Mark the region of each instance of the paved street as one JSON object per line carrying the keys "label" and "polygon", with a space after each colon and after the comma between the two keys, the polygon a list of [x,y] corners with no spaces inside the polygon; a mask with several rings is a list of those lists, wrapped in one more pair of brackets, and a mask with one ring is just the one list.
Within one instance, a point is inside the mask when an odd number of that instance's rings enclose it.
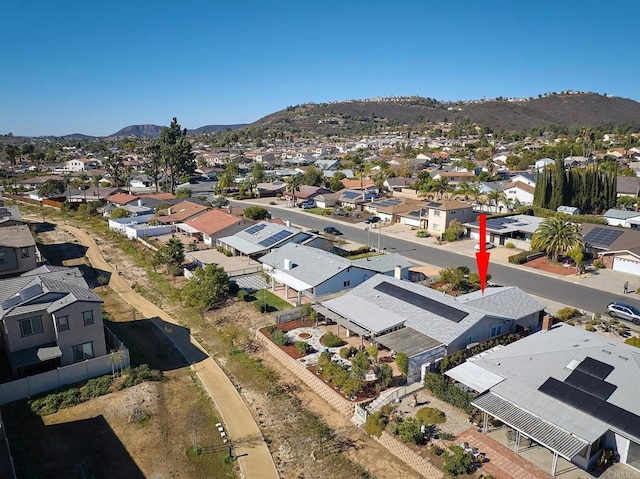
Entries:
{"label": "paved street", "polygon": [[[640,284],[640,278],[633,275],[611,271],[606,269],[580,276],[571,275],[567,276],[554,275],[522,266],[511,265],[506,259],[505,248],[498,247],[491,251],[489,272],[493,283],[507,286],[514,285],[539,298],[552,309],[567,305],[589,312],[603,312],[609,302],[616,300],[626,302],[640,307],[640,298],[635,293],[623,295],[623,284],[628,281],[633,292]],[[380,236],[381,247],[390,252],[396,252],[412,260],[439,268],[467,265],[471,270],[477,270],[472,239],[438,246],[433,244],[432,240],[416,238],[411,228],[396,224],[382,228]],[[317,216],[296,208],[289,208],[283,203],[269,205],[271,198],[231,203],[238,206],[254,203],[263,205],[272,212],[274,217],[290,220],[293,224],[320,230],[326,225],[334,225],[344,233],[344,239],[366,245],[368,240],[377,247],[377,230],[365,231],[363,223],[350,224],[338,219]]]}

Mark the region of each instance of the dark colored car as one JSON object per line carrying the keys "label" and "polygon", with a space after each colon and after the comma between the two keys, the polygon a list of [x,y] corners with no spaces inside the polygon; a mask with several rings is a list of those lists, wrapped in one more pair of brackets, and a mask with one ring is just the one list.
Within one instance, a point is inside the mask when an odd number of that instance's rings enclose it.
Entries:
{"label": "dark colored car", "polygon": [[339,230],[332,226],[327,226],[329,227],[325,227],[323,231],[328,234],[334,235],[337,236],[342,235],[342,234]]}
{"label": "dark colored car", "polygon": [[365,224],[370,224],[377,223],[381,221],[380,217],[376,216],[370,216],[372,217],[367,217],[364,221]]}

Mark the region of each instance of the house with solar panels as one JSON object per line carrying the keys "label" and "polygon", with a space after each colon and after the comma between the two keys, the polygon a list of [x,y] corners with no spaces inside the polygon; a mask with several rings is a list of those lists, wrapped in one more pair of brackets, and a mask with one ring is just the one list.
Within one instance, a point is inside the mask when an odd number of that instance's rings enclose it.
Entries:
{"label": "house with solar panels", "polygon": [[[506,346],[500,346],[470,358],[464,363],[446,372],[448,376],[477,392],[471,404],[484,413],[483,433],[504,435],[506,431],[492,431],[487,420],[493,418],[504,424],[507,432],[511,434],[513,448],[517,451],[524,448],[526,438],[552,451],[553,456],[551,472],[554,476],[558,469],[567,470],[565,460],[588,471],[595,466],[604,449],[611,448],[616,452],[620,462],[640,472],[640,349],[581,329],[562,324],[551,327],[546,321],[541,331]],[[635,477],[638,473],[629,468],[629,475],[616,477]]]}
{"label": "house with solar panels", "polygon": [[76,268],[57,267],[45,265],[14,278],[0,280],[0,334],[3,351],[15,375],[19,377],[35,374],[107,354],[101,307],[103,301],[89,288],[80,271]]}
{"label": "house with solar panels", "polygon": [[352,190],[342,190],[338,192],[339,194],[336,204],[342,207],[348,207],[356,209],[363,205],[364,203],[373,201],[377,196],[377,191],[369,190],[362,190],[364,191]]}
{"label": "house with solar panels", "polygon": [[294,243],[288,243],[260,258],[265,274],[270,279],[271,289],[284,288],[285,292],[284,298],[288,300],[293,295],[296,303],[301,304],[303,294],[310,298],[316,298],[344,291],[355,287],[376,274],[394,275],[402,279],[407,279],[409,275],[409,268],[414,265],[400,255],[395,253],[373,256],[356,260],[350,260],[320,249]]}
{"label": "house with solar panels", "polygon": [[613,270],[631,274],[640,275],[640,231],[634,229],[588,224],[581,225],[581,233],[583,237],[586,252],[592,254],[594,258],[598,257],[604,262],[605,266]]}
{"label": "house with solar panels", "polygon": [[253,259],[257,259],[272,250],[280,247],[288,243],[302,244],[316,248],[323,249],[330,249],[332,245],[329,240],[309,231],[304,231],[293,227],[272,222],[261,221],[230,236],[221,237],[216,240],[216,245],[221,247],[230,252],[235,256],[247,256]]}
{"label": "house with solar panels", "polygon": [[422,381],[425,373],[433,370],[444,357],[505,334],[537,329],[540,325],[544,306],[517,287],[488,288],[483,295],[480,291],[453,297],[425,286],[378,274],[341,296],[324,301],[314,306],[317,312],[345,328],[348,335],[356,334],[390,350],[406,354],[409,358],[408,382]]}
{"label": "house with solar panels", "polygon": [[[486,241],[503,246],[507,242],[513,242],[516,246],[524,249],[528,249],[531,238],[540,225],[545,219],[527,215],[512,215],[514,216],[491,218],[486,218]],[[479,225],[479,221],[463,224],[467,228],[468,234],[471,239],[480,240]]]}

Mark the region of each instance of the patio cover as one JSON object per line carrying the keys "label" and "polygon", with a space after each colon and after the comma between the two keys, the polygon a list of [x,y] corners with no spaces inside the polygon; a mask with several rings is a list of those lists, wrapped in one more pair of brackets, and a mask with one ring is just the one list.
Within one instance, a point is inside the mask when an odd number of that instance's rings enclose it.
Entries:
{"label": "patio cover", "polygon": [[395,331],[376,337],[375,341],[391,350],[404,353],[409,357],[411,357],[444,345],[442,343],[424,334],[409,327],[405,327]]}
{"label": "patio cover", "polygon": [[12,353],[13,367],[15,368],[27,366],[52,359],[58,358],[62,356],[62,351],[55,343],[53,344],[43,345],[32,348],[22,350]]}
{"label": "patio cover", "polygon": [[185,223],[178,223],[180,224],[175,225],[177,229],[179,229],[187,233],[192,234],[197,234],[201,233],[201,232],[192,226]]}
{"label": "patio cover", "polygon": [[318,313],[329,319],[336,322],[351,331],[357,334],[362,337],[370,336],[370,332],[341,316],[331,311],[327,308],[319,304],[312,306]]}
{"label": "patio cover", "polygon": [[514,404],[501,398],[494,393],[490,392],[473,400],[472,405],[494,417],[511,427],[523,433],[548,449],[558,454],[569,461],[587,446],[588,442],[520,408]]}
{"label": "patio cover", "polygon": [[505,378],[484,368],[477,365],[472,361],[466,361],[458,366],[445,372],[446,375],[472,389],[479,393],[483,393],[504,380]]}
{"label": "patio cover", "polygon": [[306,283],[283,271],[277,270],[275,269],[267,273],[277,281],[294,289],[297,291],[309,290],[313,288],[313,286]]}

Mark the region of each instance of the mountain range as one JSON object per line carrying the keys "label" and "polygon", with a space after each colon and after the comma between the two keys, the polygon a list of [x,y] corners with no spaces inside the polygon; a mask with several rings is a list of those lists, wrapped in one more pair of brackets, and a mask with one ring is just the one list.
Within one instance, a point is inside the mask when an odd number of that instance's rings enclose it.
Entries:
{"label": "mountain range", "polygon": [[[209,125],[187,131],[196,134],[248,128],[268,133],[272,131],[305,132],[323,135],[340,135],[359,134],[401,127],[420,128],[442,124],[468,123],[497,130],[518,131],[533,128],[563,127],[567,129],[626,126],[640,131],[640,103],[634,100],[602,94],[567,91],[542,95],[536,97],[513,99],[501,98],[486,100],[447,102],[417,96],[356,100],[326,103],[310,103],[292,106],[266,116],[251,124]],[[129,125],[107,137],[127,136],[148,137],[157,137],[163,127],[155,124]],[[80,133],[65,136],[71,138],[88,138]]]}

